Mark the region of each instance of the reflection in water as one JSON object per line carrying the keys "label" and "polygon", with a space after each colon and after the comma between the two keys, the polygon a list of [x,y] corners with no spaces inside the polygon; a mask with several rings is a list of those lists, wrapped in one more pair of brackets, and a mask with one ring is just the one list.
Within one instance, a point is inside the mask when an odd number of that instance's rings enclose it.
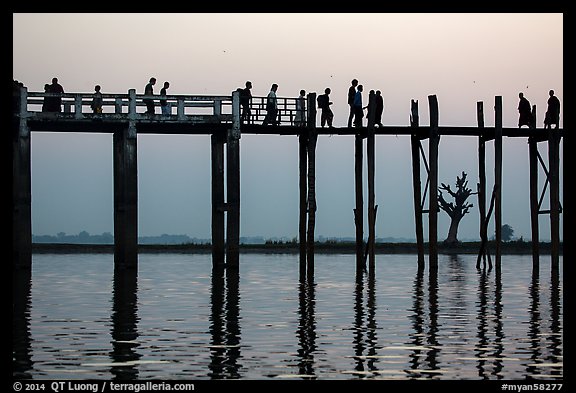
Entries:
{"label": "reflection in water", "polygon": [[112,349],[110,356],[113,362],[118,363],[122,363],[124,365],[112,367],[110,371],[116,380],[130,380],[138,378],[138,370],[136,366],[126,362],[132,362],[138,360],[141,356],[135,351],[139,345],[137,340],[138,336],[137,322],[138,324],[137,287],[138,274],[136,269],[115,269],[114,273],[113,294],[112,323]]}
{"label": "reflection in water", "polygon": [[[530,358],[532,362],[526,365],[526,369],[529,374],[535,378],[547,376],[561,377],[563,369],[562,356],[561,330],[560,317],[561,313],[560,306],[560,287],[558,270],[551,271],[549,309],[550,314],[547,318],[542,316],[541,308],[543,305],[541,301],[541,291],[538,270],[533,270],[532,281],[529,289],[530,303],[529,311],[530,315],[528,334],[530,345]],[[544,326],[547,319],[549,323],[549,330]],[[543,310],[548,309],[543,306]]]}
{"label": "reflection in water", "polygon": [[535,367],[536,362],[541,358],[542,354],[539,345],[541,330],[540,331],[541,319],[539,308],[540,300],[539,273],[537,270],[533,270],[532,278],[529,290],[530,305],[528,309],[529,313],[529,322],[528,337],[530,341],[530,350],[532,363],[528,363],[527,370],[530,374],[537,374]]}
{"label": "reflection in water", "polygon": [[13,342],[12,346],[13,354],[12,370],[13,377],[20,379],[27,379],[32,378],[28,371],[32,369],[33,364],[31,346],[30,321],[31,293],[31,272],[29,269],[13,270],[13,286],[12,293],[13,311],[12,322],[13,326],[12,331]]}
{"label": "reflection in water", "polygon": [[235,269],[224,269],[220,267],[214,267],[212,271],[211,312],[209,331],[211,335],[211,350],[208,377],[215,379],[237,379],[241,377],[239,370],[241,366],[238,362],[240,355],[240,337],[239,314],[240,310],[239,303],[240,299],[239,290],[239,271]]}
{"label": "reflection in water", "polygon": [[[504,350],[503,343],[504,338],[502,320],[502,310],[501,293],[502,289],[501,280],[501,273],[497,269],[495,275],[494,294],[493,298],[490,292],[491,285],[490,278],[490,273],[491,269],[478,269],[478,284],[477,319],[478,323],[477,330],[477,334],[478,342],[475,347],[475,354],[478,359],[476,367],[478,370],[478,375],[483,379],[489,379],[490,375],[494,375],[498,379],[502,378],[501,372],[503,367],[502,354]],[[493,331],[494,333],[493,343],[491,343],[491,337]],[[490,370],[491,364],[494,367]]]}
{"label": "reflection in water", "polygon": [[[439,331],[438,314],[438,269],[429,269],[429,292],[428,296],[429,314],[429,329],[427,335],[427,342],[430,348],[425,359],[426,361],[428,370],[439,370],[438,359],[439,344],[437,337]],[[430,372],[425,375],[432,377],[439,374]]]}
{"label": "reflection in water", "polygon": [[298,328],[296,333],[299,345],[298,354],[299,360],[298,367],[300,375],[308,375],[315,376],[314,361],[314,352],[317,348],[316,341],[315,298],[315,286],[313,274],[305,275],[300,275],[299,288],[299,306],[298,310],[299,320]]}
{"label": "reflection in water", "polygon": [[[354,350],[356,362],[355,369],[361,377],[367,376],[362,372],[369,371],[377,371],[376,363],[377,343],[377,336],[376,332],[377,328],[376,313],[375,282],[374,269],[370,269],[369,273],[358,269],[356,273],[355,298],[355,303],[354,308],[355,312],[354,327]],[[367,299],[365,305],[364,298],[364,281],[366,274],[368,277]]]}
{"label": "reflection in water", "polygon": [[[558,269],[553,269],[551,274],[550,291],[550,331],[551,333],[547,339],[549,343],[548,347],[551,353],[544,359],[548,363],[558,363],[559,359],[562,359],[562,327],[560,322],[561,314],[561,309],[560,282]],[[551,369],[550,373],[555,376],[562,377],[563,369],[563,365],[561,362],[559,366]]]}
{"label": "reflection in water", "polygon": [[[439,331],[438,316],[438,270],[432,268],[429,270],[428,285],[428,314],[426,317],[426,308],[425,303],[426,299],[424,287],[424,269],[418,269],[414,282],[412,315],[411,316],[414,332],[411,336],[411,341],[409,345],[415,346],[410,355],[410,367],[413,373],[411,377],[424,377],[431,378],[440,374],[432,370],[439,370],[438,359],[439,345],[437,337]],[[421,370],[425,370],[424,374]]]}
{"label": "reflection in water", "polygon": [[[59,379],[63,376],[97,378],[107,375],[118,380],[169,377],[173,375],[206,379],[264,379],[273,376],[313,379],[383,378],[406,379],[520,379],[541,378],[561,380],[563,375],[562,270],[554,270],[551,276],[534,270],[530,275],[529,257],[509,258],[500,270],[474,269],[475,258],[461,255],[456,258],[442,257],[438,270],[416,270],[415,264],[402,264],[392,257],[374,274],[362,270],[351,283],[352,268],[347,258],[320,257],[321,275],[296,278],[286,272],[286,263],[270,263],[266,257],[255,258],[245,265],[241,311],[238,270],[226,269],[213,270],[210,277],[205,274],[209,263],[189,263],[188,257],[172,256],[173,263],[158,268],[154,258],[138,272],[115,270],[110,294],[110,274],[100,267],[111,259],[91,254],[82,259],[91,274],[77,275],[79,259],[73,257],[60,259],[39,256],[33,283],[30,271],[13,275],[13,377],[20,379]],[[184,265],[189,277],[198,277],[199,286],[192,291],[172,291],[169,295],[169,309],[158,301],[158,294],[174,286],[148,286],[148,276],[157,274],[170,285],[174,276],[186,280],[182,274]],[[274,327],[274,337],[262,337],[262,315],[280,320]],[[108,332],[86,346],[84,340],[86,330],[101,332],[103,327]],[[169,313],[182,313],[178,320],[179,325],[170,324]],[[275,277],[274,285],[261,285],[261,277]],[[295,373],[290,375],[277,373],[288,364]],[[62,365],[62,353],[75,360]],[[157,367],[147,366],[157,359],[165,365]],[[243,337],[241,346],[240,311],[246,317],[242,319]],[[262,311],[262,297],[267,298],[265,315]],[[276,297],[284,288],[292,294]],[[108,362],[93,362],[103,354]],[[161,348],[175,346],[172,351],[156,351]],[[162,329],[162,335],[157,334],[156,321]],[[261,273],[251,278],[251,270]],[[67,340],[73,340],[74,347],[67,345]],[[410,261],[409,255],[398,261]],[[200,292],[206,296],[189,296]]]}

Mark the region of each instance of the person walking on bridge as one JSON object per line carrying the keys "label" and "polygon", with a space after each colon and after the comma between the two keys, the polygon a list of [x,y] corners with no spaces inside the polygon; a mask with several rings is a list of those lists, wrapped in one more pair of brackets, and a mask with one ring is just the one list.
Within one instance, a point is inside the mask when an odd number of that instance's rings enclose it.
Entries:
{"label": "person walking on bridge", "polygon": [[277,105],[277,98],[276,93],[279,86],[275,83],[271,85],[271,89],[267,96],[266,109],[267,113],[263,121],[262,126],[266,126],[270,123],[273,125],[278,125],[277,116],[278,112]]}
{"label": "person walking on bridge", "polygon": [[384,104],[382,95],[380,90],[377,90],[375,94],[376,94],[375,99],[376,100],[375,105],[375,117],[374,124],[378,126],[379,128],[383,127],[382,120],[382,116],[384,108]]}
{"label": "person walking on bridge", "polygon": [[518,127],[520,128],[524,125],[531,127],[532,122],[532,118],[531,107],[529,102],[524,96],[521,91],[519,94],[519,106],[518,104],[519,118]]}
{"label": "person walking on bridge", "polygon": [[[58,97],[51,97],[50,100],[49,111],[56,112],[61,112],[61,104],[62,100],[61,96],[56,96]],[[58,82],[58,78],[54,77],[52,80],[52,84],[50,86],[49,93],[57,94],[60,95],[64,93],[64,89],[63,88]]]}
{"label": "person walking on bridge", "polygon": [[305,111],[306,105],[306,91],[302,88],[299,93],[300,93],[299,97],[296,100],[296,109],[295,118],[294,122],[296,126],[303,127],[306,125],[306,121],[305,117],[306,113]]}
{"label": "person walking on bridge", "polygon": [[[163,116],[167,116],[171,114],[170,105],[165,98],[160,100],[161,111]],[[166,97],[167,93],[167,89],[168,89],[170,85],[168,81],[165,81],[160,93],[161,96]]]}
{"label": "person walking on bridge", "polygon": [[358,84],[359,83],[357,79],[353,79],[351,82],[351,86],[349,87],[348,94],[348,103],[350,111],[349,110],[348,127],[352,127],[352,122],[355,115],[354,103],[356,92],[356,88]]}
{"label": "person walking on bridge", "polygon": [[333,103],[330,100],[329,95],[331,92],[331,88],[326,88],[323,95],[318,96],[317,100],[318,102],[318,106],[321,110],[321,127],[324,128],[327,123],[329,128],[333,128],[333,119],[334,115],[330,107]]}
{"label": "person walking on bridge", "polygon": [[103,99],[101,91],[101,86],[99,85],[95,85],[93,96],[93,99],[91,104],[91,108],[95,114],[101,114],[102,112]]}
{"label": "person walking on bridge", "polygon": [[[144,95],[153,95],[153,86],[154,86],[156,82],[156,78],[155,77],[151,77],[148,84],[145,86]],[[145,102],[147,109],[145,113],[149,114],[153,114],[155,113],[154,102],[152,99],[144,99],[143,101]]]}
{"label": "person walking on bridge", "polygon": [[362,86],[361,84],[357,86],[357,91],[356,91],[353,105],[354,111],[354,126],[357,127],[362,127],[362,119],[364,116],[363,110],[364,108],[362,105],[362,100],[363,84]]}
{"label": "person walking on bridge", "polygon": [[544,125],[545,130],[546,128],[550,129],[552,124],[555,124],[555,129],[559,128],[559,123],[560,103],[559,99],[554,95],[554,90],[549,90],[549,98],[547,102],[548,106],[545,116]]}
{"label": "person walking on bridge", "polygon": [[245,88],[239,90],[240,94],[240,103],[242,108],[241,121],[244,123],[250,123],[251,112],[250,105],[252,97],[251,91],[252,87],[251,81],[245,81]]}

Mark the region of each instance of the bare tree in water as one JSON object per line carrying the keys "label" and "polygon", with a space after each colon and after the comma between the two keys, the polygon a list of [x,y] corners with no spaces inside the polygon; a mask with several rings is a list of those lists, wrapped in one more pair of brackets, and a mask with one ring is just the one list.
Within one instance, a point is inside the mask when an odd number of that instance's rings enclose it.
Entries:
{"label": "bare tree in water", "polygon": [[[461,177],[457,176],[456,185],[456,190],[453,191],[450,186],[443,183],[441,183],[438,197],[439,207],[443,210],[450,216],[451,220],[447,238],[445,239],[444,244],[453,245],[459,242],[457,237],[459,224],[464,215],[468,213],[473,204],[465,202],[469,196],[477,193],[468,188],[467,174],[463,171]],[[444,198],[443,194],[440,190],[444,190],[454,198],[454,202],[448,203]]]}

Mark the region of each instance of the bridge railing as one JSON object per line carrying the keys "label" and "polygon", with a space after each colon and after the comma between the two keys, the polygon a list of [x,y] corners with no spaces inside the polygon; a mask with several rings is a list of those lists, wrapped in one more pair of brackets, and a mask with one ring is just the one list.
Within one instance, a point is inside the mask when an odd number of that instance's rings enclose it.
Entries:
{"label": "bridge railing", "polygon": [[[127,94],[102,94],[102,113],[93,113],[91,106],[93,99],[92,93],[66,93],[60,94],[33,92],[27,93],[26,108],[28,115],[37,116],[52,116],[57,113],[64,118],[84,119],[97,117],[104,118],[112,118],[120,116],[125,117],[132,117],[136,119],[149,119],[152,115],[154,119],[172,121],[225,122],[232,122],[232,96],[196,96],[174,95],[161,96],[157,95],[138,95],[132,90]],[[42,110],[47,98],[61,98],[60,112],[52,112]],[[154,100],[155,114],[151,115],[146,113],[146,99]],[[161,115],[160,99],[165,100],[169,107],[170,115]]]}
{"label": "bridge railing", "polygon": [[[51,118],[57,115],[64,119],[91,119],[98,118],[107,119],[132,118],[136,120],[152,119],[166,121],[180,121],[214,123],[233,123],[232,96],[186,95],[168,95],[164,96],[136,94],[134,90],[130,90],[127,94],[102,94],[102,113],[94,113],[91,108],[93,93],[65,93],[59,94],[40,92],[28,92],[24,89],[26,96],[25,100],[20,101],[27,104],[20,111],[28,117]],[[297,110],[297,98],[283,97],[277,97],[277,125],[304,125],[308,109]],[[267,114],[266,107],[267,97],[252,97],[250,102],[251,114],[247,124],[261,124]],[[48,111],[43,109],[46,102],[52,98],[60,98],[60,112]],[[148,99],[153,100],[156,114],[152,115],[146,113],[146,103]],[[169,115],[161,115],[160,100],[165,100],[169,108]]]}
{"label": "bridge railing", "polygon": [[[303,105],[304,109],[300,111],[297,107],[297,98],[285,97],[277,97],[277,105],[278,111],[276,120],[279,125],[302,126],[306,123],[308,109],[305,104]],[[251,114],[248,123],[251,124],[261,124],[267,114],[266,105],[267,101],[267,97],[253,96],[250,103]],[[305,98],[303,102],[307,102]]]}

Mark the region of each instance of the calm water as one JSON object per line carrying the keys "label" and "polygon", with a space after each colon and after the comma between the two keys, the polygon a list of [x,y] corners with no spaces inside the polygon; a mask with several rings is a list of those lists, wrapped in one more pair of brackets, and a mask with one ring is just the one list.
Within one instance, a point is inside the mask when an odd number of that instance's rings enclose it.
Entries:
{"label": "calm water", "polygon": [[558,274],[551,273],[549,256],[541,256],[540,271],[533,275],[531,256],[503,255],[501,272],[476,270],[476,255],[439,256],[439,271],[433,275],[427,269],[418,274],[415,255],[377,255],[375,274],[355,275],[355,255],[316,255],[314,278],[300,281],[298,255],[240,254],[240,274],[212,275],[211,255],[161,254],[140,254],[138,275],[114,276],[112,254],[82,254],[64,255],[34,254],[32,277],[16,278],[13,323],[13,375],[18,378],[49,379],[95,379],[118,380],[143,379],[437,379],[520,379],[533,378],[555,380],[563,378],[563,321],[562,256]]}

